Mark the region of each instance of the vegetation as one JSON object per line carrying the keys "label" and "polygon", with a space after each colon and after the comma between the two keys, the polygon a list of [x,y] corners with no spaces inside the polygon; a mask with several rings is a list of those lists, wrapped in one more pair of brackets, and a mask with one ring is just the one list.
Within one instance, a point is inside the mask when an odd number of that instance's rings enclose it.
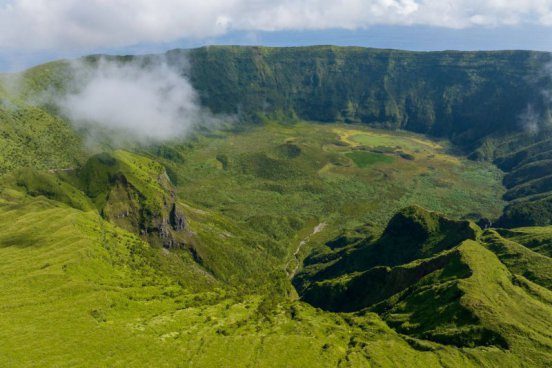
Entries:
{"label": "vegetation", "polygon": [[254,117],[265,116],[331,122],[337,121],[361,123],[396,129],[402,129],[453,138],[455,142],[469,145],[491,133],[518,130],[517,118],[530,103],[538,109],[544,102],[540,93],[552,83],[551,79],[543,76],[543,67],[550,61],[548,53],[526,52],[437,52],[426,53],[346,47],[323,46],[295,48],[228,47],[207,47],[187,51],[177,50],[167,53],[169,59],[178,66],[187,57],[191,65],[190,76],[195,88],[201,92],[203,103],[216,112],[238,113]]}
{"label": "vegetation", "polygon": [[4,174],[22,167],[29,167],[43,169],[59,169],[74,168],[84,157],[82,146],[82,140],[73,130],[69,124],[47,112],[42,108],[21,104],[16,101],[4,98],[0,88],[0,175]]}
{"label": "vegetation", "polygon": [[532,364],[545,365],[549,358],[551,340],[547,332],[552,316],[549,272],[550,258],[533,252],[525,247],[504,239],[494,230],[481,231],[474,223],[453,221],[415,206],[397,213],[379,239],[368,238],[354,241],[336,250],[327,250],[325,259],[307,260],[308,265],[298,277],[296,282],[303,299],[324,309],[336,311],[356,311],[358,316],[374,311],[398,332],[417,338],[460,347],[493,346],[512,351],[527,349],[532,339],[544,344],[532,354]]}
{"label": "vegetation", "polygon": [[354,161],[354,162],[358,167],[363,168],[379,163],[388,163],[393,162],[393,158],[392,158],[381,153],[376,153],[360,151],[352,151],[354,152],[347,153],[346,156]]}
{"label": "vegetation", "polygon": [[[544,113],[548,107],[540,94],[552,82],[540,73],[549,55],[529,52],[459,53],[419,53],[324,46],[288,49],[217,47],[168,52],[167,60],[187,74],[210,110],[239,116],[238,123],[163,144],[112,149],[108,144],[86,145],[86,130],[76,131],[40,98],[45,93],[64,93],[73,78],[65,62],[50,63],[0,80],[0,326],[1,366],[163,366],[480,367],[544,367],[552,365],[552,229],[550,225],[552,196],[549,186],[550,135],[519,132],[517,116],[531,102]],[[492,228],[495,219],[508,228]],[[143,57],[144,66],[156,57]],[[85,59],[93,66],[97,56]]]}
{"label": "vegetation", "polygon": [[[292,121],[310,121],[359,123],[381,128],[406,130],[449,139],[474,159],[494,161],[503,171],[520,170],[508,175],[505,183],[508,188],[505,199],[511,202],[500,222],[500,226],[548,225],[552,214],[551,195],[552,186],[545,160],[550,159],[549,128],[547,122],[551,109],[547,91],[552,90],[552,78],[548,72],[549,53],[523,51],[475,52],[415,52],[327,46],[288,48],[211,46],[192,50],[173,50],[164,55],[165,60],[188,76],[200,96],[201,103],[213,111],[238,117],[241,122]],[[51,93],[59,93],[71,88],[72,75],[67,63],[57,62],[31,69],[23,74],[19,95],[28,98],[41,97],[46,89]],[[124,62],[135,59],[145,65],[159,61],[158,56],[132,57],[109,57]],[[98,61],[98,55],[84,58],[92,66]],[[523,122],[529,111],[533,111],[532,120]],[[405,153],[401,157],[412,160],[411,154]],[[359,158],[368,154],[354,153]]]}

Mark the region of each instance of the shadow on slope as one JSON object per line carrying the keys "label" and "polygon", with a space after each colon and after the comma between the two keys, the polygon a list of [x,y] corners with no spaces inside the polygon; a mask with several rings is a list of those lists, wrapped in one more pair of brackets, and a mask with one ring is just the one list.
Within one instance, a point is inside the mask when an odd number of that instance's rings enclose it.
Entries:
{"label": "shadow on slope", "polygon": [[[351,312],[362,315],[370,311],[377,313],[396,331],[413,337],[462,347],[493,346],[510,349],[525,346],[532,340],[551,347],[552,340],[547,328],[552,323],[549,291],[532,282],[547,286],[549,281],[544,260],[528,249],[522,250],[515,248],[522,260],[507,262],[513,247],[508,248],[510,253],[490,243],[492,235],[491,230],[483,233],[475,224],[465,221],[454,221],[416,207],[409,207],[395,215],[379,238],[353,239],[351,243],[326,251],[325,257],[318,256],[319,264],[307,258],[304,268],[293,281],[302,299],[317,307],[330,311]],[[518,276],[510,272],[522,269],[526,270]],[[548,349],[542,349],[543,357]],[[493,254],[486,247],[498,253]]]}

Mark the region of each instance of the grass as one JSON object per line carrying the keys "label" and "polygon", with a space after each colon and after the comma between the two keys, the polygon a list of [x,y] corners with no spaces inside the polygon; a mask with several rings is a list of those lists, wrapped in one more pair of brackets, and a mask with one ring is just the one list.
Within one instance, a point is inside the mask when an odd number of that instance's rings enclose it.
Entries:
{"label": "grass", "polygon": [[[199,137],[188,146],[174,145],[169,147],[186,160],[181,162],[157,156],[178,178],[178,189],[181,199],[192,202],[195,207],[222,213],[240,223],[246,223],[250,217],[264,217],[270,224],[270,218],[279,219],[282,215],[291,217],[287,220],[311,227],[310,221],[327,222],[330,229],[357,226],[369,221],[383,226],[397,210],[411,204],[417,204],[455,216],[475,214],[493,218],[499,215],[503,205],[500,196],[503,192],[500,173],[490,165],[461,159],[450,155],[430,140],[424,141],[425,152],[403,151],[415,155],[415,160],[403,159],[397,153],[382,154],[359,150],[348,144],[345,133],[351,130],[357,135],[359,131],[376,137],[380,132],[356,126],[331,124],[315,124],[300,123],[292,126],[270,124],[236,134],[224,133],[219,137]],[[422,140],[418,135],[398,134],[394,135],[387,132],[385,138],[392,147],[403,145],[405,141]],[[356,158],[357,163],[370,163],[377,159],[377,164],[361,168],[350,157]],[[296,233],[291,227],[283,232]]]}
{"label": "grass", "polygon": [[[550,335],[550,319],[552,315],[552,307],[548,304],[543,303],[541,297],[535,298],[528,290],[535,288],[530,281],[512,277],[508,270],[493,253],[475,242],[469,240],[460,247],[465,262],[469,264],[473,273],[471,277],[461,282],[461,288],[466,294],[461,300],[462,304],[472,309],[485,325],[506,336],[513,352],[517,352],[534,349],[532,353],[523,355],[525,363],[537,366],[546,366],[552,357],[550,347],[552,343],[552,335]],[[551,300],[552,294],[549,290],[541,289],[541,293]],[[536,340],[541,348],[531,348]]]}
{"label": "grass", "polygon": [[[359,169],[346,155],[357,151],[335,136],[336,125],[270,125],[242,133],[226,133],[219,137],[199,137],[187,145],[168,146],[149,157],[121,150],[93,157],[74,172],[51,172],[29,169],[7,175],[0,202],[0,222],[8,224],[0,236],[0,265],[2,300],[3,315],[11,316],[1,322],[0,338],[8,365],[29,366],[37,362],[44,366],[142,366],[146,364],[176,366],[191,362],[200,366],[240,365],[273,366],[343,366],[348,364],[392,366],[398,364],[440,366],[446,360],[476,364],[472,356],[445,346],[434,352],[419,350],[385,324],[375,313],[360,318],[322,312],[294,299],[285,268],[299,243],[311,234],[308,245],[300,250],[299,261],[314,243],[323,242],[343,228],[368,221],[378,224],[387,219],[387,209],[369,213],[369,207],[350,207],[373,196],[397,192],[396,198],[402,198],[410,189],[403,181],[424,170],[428,158],[409,160],[396,156],[387,164],[401,175],[395,177],[379,172],[384,164]],[[116,209],[112,178],[122,175],[143,198],[140,202],[143,206],[162,209],[174,188],[202,263],[198,264],[185,249],[164,250],[144,242],[144,238],[106,221],[98,212],[102,208]],[[436,177],[448,175],[459,165],[472,165],[464,161],[434,160]],[[471,212],[480,209],[480,202],[461,203]],[[329,224],[323,231],[312,235],[313,228],[323,221]],[[484,172],[477,179],[482,192],[488,183]],[[167,167],[173,183],[163,182],[164,168],[156,160]]]}
{"label": "grass", "polygon": [[510,239],[506,239],[500,236],[499,233],[493,230],[488,230],[483,238],[486,246],[498,256],[502,263],[506,265],[511,272],[524,277],[548,289],[552,289],[552,259],[548,256],[534,251]]}
{"label": "grass", "polygon": [[[224,131],[206,136],[199,136],[185,144],[167,144],[161,149],[153,148],[146,153],[167,167],[181,201],[198,211],[187,211],[200,238],[208,269],[225,280],[263,289],[267,280],[285,278],[286,265],[294,265],[308,254],[313,244],[327,241],[343,231],[369,223],[377,227],[383,227],[395,212],[409,205],[416,204],[457,217],[497,217],[502,209],[500,173],[489,164],[473,162],[447,154],[445,145],[413,134],[381,132],[355,125],[301,123],[290,125],[272,123],[238,132]],[[382,136],[394,151],[383,154],[368,151],[348,143],[348,134],[358,135],[362,133],[374,137]],[[350,155],[376,157],[382,162],[361,168],[351,159]],[[326,223],[324,230],[311,237],[305,246],[298,246],[321,223]],[[425,147],[425,151],[409,151],[405,142]],[[414,155],[414,159],[402,158],[394,146],[405,146],[400,152]],[[385,149],[379,141],[377,149]],[[272,275],[265,278],[258,275]]]}
{"label": "grass", "polygon": [[359,151],[354,151],[346,154],[345,156],[353,160],[356,165],[360,168],[366,168],[366,167],[381,163],[383,164],[387,163],[391,163],[395,160],[393,158],[380,153],[376,153]]}
{"label": "grass", "polygon": [[[166,183],[163,165],[143,155],[121,150],[93,157],[74,173],[52,173],[28,169],[6,176],[0,202],[0,222],[6,224],[0,237],[0,292],[2,314],[10,316],[0,322],[1,353],[9,366],[96,366],[189,366],[308,366],[477,366],[481,363],[506,366],[517,359],[506,351],[493,347],[459,350],[448,344],[424,341],[425,335],[406,336],[398,333],[374,312],[360,315],[327,313],[296,300],[284,268],[302,239],[310,240],[297,256],[299,261],[315,243],[324,242],[342,229],[352,229],[357,223],[370,222],[375,229],[387,218],[387,211],[361,212],[347,206],[373,195],[389,195],[391,205],[402,205],[391,198],[404,198],[412,179],[433,162],[432,179],[443,178],[455,174],[467,182],[472,180],[482,194],[497,182],[484,179],[495,178],[487,165],[449,159],[438,149],[431,158],[418,154],[413,161],[392,155],[393,162],[359,168],[346,155],[358,151],[336,139],[335,126],[298,124],[294,126],[270,125],[239,134],[226,133],[220,137],[199,137],[189,145],[177,145],[164,149],[179,160],[158,157],[174,178]],[[148,239],[107,221],[98,210],[113,203],[113,178],[121,176],[142,196],[141,205],[161,209],[176,189],[178,205],[186,215],[188,231],[194,234],[194,247],[203,260],[199,264],[186,249],[164,249],[144,242]],[[466,212],[495,210],[476,202],[460,197]],[[399,271],[396,275],[417,271],[424,263]],[[533,350],[526,340],[516,354]],[[313,228],[324,221],[328,226],[313,235]],[[449,194],[453,189],[444,185],[437,189]],[[420,220],[433,224],[436,214]],[[462,168],[472,168],[465,177]],[[545,362],[545,355],[534,358]]]}
{"label": "grass", "polygon": [[31,167],[43,169],[61,169],[75,167],[85,157],[81,148],[82,142],[69,125],[58,118],[39,108],[26,106],[16,106],[7,108],[0,106],[0,138],[0,176],[21,167]]}
{"label": "grass", "polygon": [[389,132],[381,131],[366,132],[366,131],[340,129],[338,132],[343,134],[343,139],[349,143],[366,146],[373,148],[382,147],[386,147],[411,151],[431,151],[443,148],[441,144],[429,140],[421,136],[417,136],[411,133],[406,133],[402,134],[399,132],[390,135]]}
{"label": "grass", "polygon": [[8,82],[0,75],[0,176],[19,168],[26,167],[45,169],[57,169],[74,167],[85,159],[82,139],[68,123],[56,116],[46,108],[34,106],[23,101],[12,88],[5,87]]}
{"label": "grass", "polygon": [[[477,366],[482,362],[507,366],[512,357],[503,351],[494,349],[462,351],[446,346],[428,349],[416,348],[415,340],[406,340],[387,326],[375,313],[358,316],[334,314],[317,310],[303,303],[283,301],[266,310],[261,295],[239,295],[212,281],[190,261],[151,247],[135,236],[106,222],[93,211],[84,212],[41,197],[28,197],[8,189],[2,195],[3,200],[0,206],[0,220],[5,225],[0,237],[0,293],[2,318],[0,322],[0,349],[3,365],[8,367],[45,366],[59,367],[84,366],[139,367],[149,365],[172,367],[179,366],[298,366],[313,365],[322,367],[351,366],[402,366],[438,367]],[[179,277],[168,271],[173,263],[187,272]]]}
{"label": "grass", "polygon": [[[69,87],[70,69],[61,61],[23,72],[19,91],[9,91],[0,83],[0,315],[0,366],[122,366],[250,366],[392,367],[549,366],[551,358],[550,228],[482,231],[462,218],[497,218],[503,209],[502,173],[489,163],[469,161],[447,143],[411,133],[370,129],[360,124],[268,123],[210,132],[160,146],[115,150],[91,156],[83,147],[83,140],[50,106],[32,107],[22,100],[38,100],[43,92],[58,93]],[[359,121],[449,136],[468,145],[490,129],[473,126],[475,117],[493,115],[508,125],[517,109],[492,102],[475,110],[468,107],[488,90],[482,79],[495,81],[495,66],[508,71],[509,58],[529,67],[544,55],[520,53],[491,54],[477,62],[474,54],[415,54],[375,50],[372,58],[360,49],[314,48],[299,51],[311,61],[295,66],[294,50],[230,48],[198,49],[187,54],[192,62],[191,81],[204,92],[202,102],[215,111],[234,113],[235,106],[257,122],[278,116],[284,121],[297,121],[297,117],[326,121]],[[316,282],[329,284],[334,298],[346,288],[353,290],[346,313],[331,313],[301,302],[289,279],[313,249],[305,264],[317,271],[334,267]],[[445,69],[450,78],[435,80],[434,67],[398,78],[362,80],[341,69],[345,64],[368,76],[363,69],[399,73],[408,63],[420,59]],[[545,161],[509,175],[508,186],[547,172]],[[344,95],[342,87],[315,96],[309,91],[321,91],[337,81],[359,87]],[[179,233],[167,225],[174,213],[186,220],[185,229]],[[501,82],[505,90],[523,94],[510,74]],[[394,216],[400,209],[414,204],[447,214],[451,219],[412,206]],[[457,89],[467,75],[475,89]],[[473,73],[458,75],[458,65],[470,68]],[[449,102],[432,104],[444,94]],[[174,51],[170,62],[179,61],[179,51]],[[387,85],[385,97],[375,92]],[[258,106],[266,106],[266,113],[256,113]],[[166,235],[176,242],[165,245]],[[230,78],[212,77],[225,72]],[[393,216],[392,226],[382,230]],[[331,74],[326,60],[332,58]],[[402,88],[391,88],[399,80]]]}
{"label": "grass", "polygon": [[507,239],[512,240],[536,252],[544,255],[550,257],[552,256],[552,231],[550,226],[542,227],[532,226],[534,227],[528,227],[518,228],[510,230],[502,229],[497,230],[501,236]]}
{"label": "grass", "polygon": [[[552,336],[549,332],[552,321],[552,311],[549,273],[550,259],[511,241],[502,239],[494,229],[482,233],[473,223],[468,226],[473,232],[461,233],[466,224],[451,221],[418,208],[404,210],[392,220],[380,239],[356,240],[339,248],[327,252],[307,261],[308,266],[299,277],[299,289],[304,299],[326,310],[352,311],[361,316],[368,311],[376,312],[394,329],[405,335],[438,343],[462,347],[481,359],[481,364],[516,366],[524,364],[531,366],[547,366],[552,358]],[[506,350],[514,355],[504,363],[486,361],[495,354],[497,358]],[[427,253],[417,253],[414,258],[404,255],[412,248],[419,248]],[[490,356],[482,357],[481,351],[492,352]],[[487,349],[472,349],[478,346],[487,346]],[[394,247],[397,242],[403,245]]]}

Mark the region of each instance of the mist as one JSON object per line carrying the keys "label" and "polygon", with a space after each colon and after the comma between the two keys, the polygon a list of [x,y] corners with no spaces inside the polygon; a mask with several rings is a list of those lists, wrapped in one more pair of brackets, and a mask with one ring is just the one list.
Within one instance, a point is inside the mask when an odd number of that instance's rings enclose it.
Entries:
{"label": "mist", "polygon": [[540,131],[540,126],[542,123],[542,116],[537,111],[533,105],[529,104],[525,109],[518,117],[519,123],[525,132],[531,134],[536,134]]}
{"label": "mist", "polygon": [[[552,126],[552,61],[550,61],[539,70],[535,76],[526,77],[528,82],[535,85],[538,92],[526,106],[517,116],[519,126],[526,133],[533,135],[539,134],[542,130],[549,130]],[[552,59],[552,53],[549,58]]]}
{"label": "mist", "polygon": [[72,62],[73,84],[69,92],[55,101],[61,112],[76,128],[80,128],[88,132],[89,138],[94,139],[94,135],[109,136],[111,140],[134,141],[140,143],[159,143],[164,141],[186,137],[197,126],[213,126],[221,121],[221,117],[216,117],[200,105],[198,95],[187,78],[161,58],[149,62],[127,61],[123,62],[112,59],[101,58],[98,62],[93,64],[83,61]]}

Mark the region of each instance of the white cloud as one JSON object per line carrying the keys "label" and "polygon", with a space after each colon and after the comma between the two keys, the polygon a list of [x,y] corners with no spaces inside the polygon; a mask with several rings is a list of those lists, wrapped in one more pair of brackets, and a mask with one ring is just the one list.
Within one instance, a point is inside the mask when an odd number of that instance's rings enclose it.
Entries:
{"label": "white cloud", "polygon": [[[183,137],[199,124],[203,126],[218,124],[220,120],[200,106],[196,93],[188,80],[175,70],[168,66],[162,59],[156,60],[148,65],[143,65],[136,62],[119,63],[102,59],[95,66],[79,61],[73,62],[72,67],[75,83],[73,92],[54,101],[74,125],[83,127],[94,133],[96,128],[114,133],[114,137],[124,136],[129,140],[147,143]],[[52,94],[48,94],[45,98],[52,98]]]}
{"label": "white cloud", "polygon": [[475,26],[506,26],[530,23],[552,26],[552,0],[201,0],[12,0],[7,2],[0,2],[0,48],[51,49],[65,49],[125,46],[142,42],[151,43],[168,42],[183,38],[203,39],[220,35],[232,30],[258,31],[341,28],[350,29],[362,28],[377,24],[402,25],[417,24],[453,28],[465,28]]}

